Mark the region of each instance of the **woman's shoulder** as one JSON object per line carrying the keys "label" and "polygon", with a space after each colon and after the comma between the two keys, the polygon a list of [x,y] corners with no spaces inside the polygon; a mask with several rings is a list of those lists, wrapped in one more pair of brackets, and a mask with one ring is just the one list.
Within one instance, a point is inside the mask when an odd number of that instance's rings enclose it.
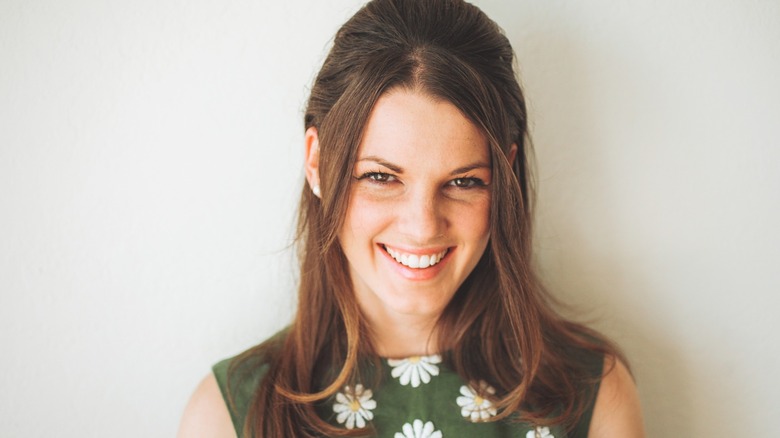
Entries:
{"label": "woman's shoulder", "polygon": [[604,371],[595,402],[588,436],[607,437],[644,437],[644,430],[640,404],[637,389],[633,378],[625,364],[618,358],[610,356],[605,359]]}
{"label": "woman's shoulder", "polygon": [[178,438],[209,437],[217,437],[232,438],[237,436],[226,405],[224,401],[214,375],[210,373],[203,379],[194,392],[189,401],[182,416],[178,434]]}
{"label": "woman's shoulder", "polygon": [[581,378],[580,383],[587,401],[586,408],[572,436],[609,437],[644,437],[640,406],[636,385],[619,348],[607,338],[597,332],[582,327],[577,342],[567,345],[566,354],[571,362],[577,364]]}
{"label": "woman's shoulder", "polygon": [[272,366],[277,355],[289,332],[289,328],[285,328],[258,345],[235,356],[223,360],[213,365],[212,370],[219,388],[237,430],[243,427],[246,414],[259,386]]}
{"label": "woman's shoulder", "polygon": [[604,352],[599,349],[600,342],[596,339],[590,339],[594,342],[590,348],[582,345],[569,345],[565,352],[566,360],[569,364],[571,377],[578,376],[571,381],[575,384],[584,404],[582,412],[574,426],[570,436],[577,437],[589,436],[595,405],[602,381],[606,360]]}
{"label": "woman's shoulder", "polygon": [[[205,377],[196,390],[185,410],[180,433],[180,437],[201,436],[241,436],[247,412],[259,385],[263,380],[271,366],[276,352],[287,336],[288,329],[284,329],[262,343],[239,354],[222,360],[213,365],[211,373]],[[185,429],[197,431],[197,434],[181,434]],[[229,434],[218,433],[226,427]],[[205,429],[213,432],[203,433]]]}
{"label": "woman's shoulder", "polygon": [[618,348],[611,340],[597,331],[578,323],[567,321],[563,325],[563,330],[556,332],[556,336],[550,336],[546,346],[552,366],[548,368],[546,376],[553,381],[552,385],[558,388],[570,388],[570,392],[564,395],[575,399],[562,398],[561,403],[577,402],[572,407],[570,420],[576,420],[571,425],[567,436],[574,437],[593,436],[589,434],[594,418],[595,408],[605,376],[610,375],[609,371],[614,363],[614,357],[622,357]]}

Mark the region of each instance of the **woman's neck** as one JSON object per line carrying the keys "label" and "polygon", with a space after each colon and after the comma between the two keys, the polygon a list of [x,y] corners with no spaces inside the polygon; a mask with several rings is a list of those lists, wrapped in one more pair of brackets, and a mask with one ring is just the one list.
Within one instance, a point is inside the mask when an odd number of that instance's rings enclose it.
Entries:
{"label": "woman's neck", "polygon": [[415,315],[402,315],[383,313],[379,315],[367,315],[374,348],[379,356],[391,358],[403,358],[413,356],[420,356],[438,353],[435,333],[436,317]]}

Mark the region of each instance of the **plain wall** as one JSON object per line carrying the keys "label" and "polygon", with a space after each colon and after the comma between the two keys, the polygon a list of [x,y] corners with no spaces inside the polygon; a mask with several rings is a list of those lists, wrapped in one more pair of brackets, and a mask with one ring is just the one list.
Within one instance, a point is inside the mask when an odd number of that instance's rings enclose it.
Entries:
{"label": "plain wall", "polygon": [[[182,409],[195,385],[214,362],[259,342],[286,324],[294,308],[295,258],[290,248],[296,200],[302,187],[302,112],[308,89],[337,27],[358,8],[360,1],[102,1],[1,0],[0,9],[0,436],[162,437],[175,435]],[[710,437],[767,436],[780,412],[780,323],[775,315],[780,307],[780,194],[780,7],[776,1],[483,1],[476,2],[505,29],[518,54],[521,79],[527,94],[538,167],[537,245],[541,269],[552,290],[625,348],[639,385],[649,436]]]}

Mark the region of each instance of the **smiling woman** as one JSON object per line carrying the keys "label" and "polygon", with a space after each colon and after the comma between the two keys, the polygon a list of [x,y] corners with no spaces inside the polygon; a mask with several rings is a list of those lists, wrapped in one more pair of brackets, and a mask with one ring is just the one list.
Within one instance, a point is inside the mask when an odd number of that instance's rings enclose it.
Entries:
{"label": "smiling woman", "polygon": [[341,28],[314,84],[305,117],[306,176],[308,184],[302,192],[299,221],[301,267],[298,311],[290,327],[253,349],[217,364],[193,396],[182,421],[180,436],[236,436],[289,437],[338,436],[426,437],[518,436],[533,437],[642,437],[641,417],[633,383],[616,348],[598,333],[562,318],[554,311],[532,268],[531,239],[532,220],[525,104],[513,70],[513,51],[498,27],[477,8],[459,0],[372,0]]}

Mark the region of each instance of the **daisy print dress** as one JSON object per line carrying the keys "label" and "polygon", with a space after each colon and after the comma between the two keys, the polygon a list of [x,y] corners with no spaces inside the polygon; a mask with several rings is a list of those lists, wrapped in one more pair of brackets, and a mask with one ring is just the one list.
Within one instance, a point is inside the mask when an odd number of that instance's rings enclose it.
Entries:
{"label": "daisy print dress", "polygon": [[[459,376],[442,365],[442,358],[437,355],[427,356],[417,356],[401,359],[383,359],[381,387],[371,392],[371,398],[365,398],[365,389],[361,388],[363,396],[354,394],[354,389],[346,387],[331,400],[333,415],[329,420],[334,424],[350,429],[357,426],[359,420],[371,425],[379,437],[398,438],[496,437],[566,438],[564,431],[553,428],[541,428],[530,425],[506,422],[487,422],[498,413],[488,397],[496,392],[485,380],[470,384],[463,382]],[[349,416],[345,414],[345,401],[359,400],[360,404],[352,402]],[[356,416],[356,420],[352,422],[352,414]]]}
{"label": "daisy print dress", "polygon": [[[364,429],[375,436],[385,438],[444,438],[467,437],[574,438],[586,437],[592,410],[592,403],[575,430],[568,433],[562,426],[543,426],[507,421],[487,422],[498,413],[488,397],[496,392],[486,381],[464,382],[459,375],[445,366],[440,355],[416,356],[399,359],[382,359],[381,378],[376,388],[368,387],[374,380],[345,387],[321,405],[319,411],[323,418],[335,426],[347,429]],[[248,403],[238,398],[231,413],[239,438],[242,428]],[[214,371],[223,394],[226,388],[226,374],[230,359],[215,365]],[[601,374],[602,358],[594,356],[593,372]],[[234,394],[244,394],[247,399],[251,397],[252,391],[245,388],[231,388]],[[250,384],[256,385],[258,380]]]}

